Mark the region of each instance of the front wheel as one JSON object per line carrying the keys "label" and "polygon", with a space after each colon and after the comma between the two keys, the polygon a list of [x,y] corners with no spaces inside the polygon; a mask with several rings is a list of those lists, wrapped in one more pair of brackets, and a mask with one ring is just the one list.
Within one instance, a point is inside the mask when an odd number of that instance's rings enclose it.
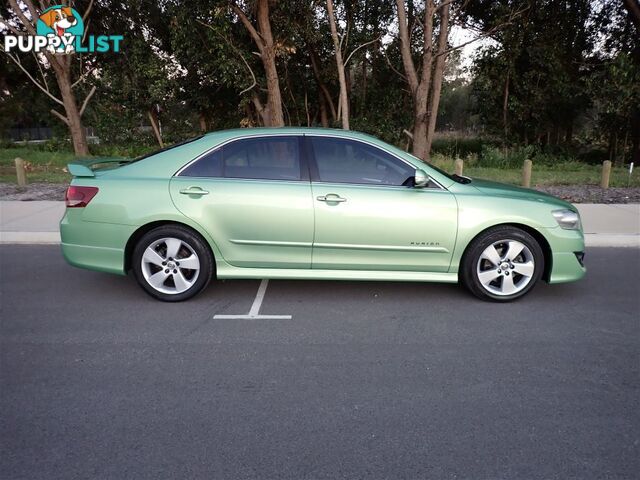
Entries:
{"label": "front wheel", "polygon": [[184,227],[171,225],[159,227],[145,234],[138,242],[133,253],[133,269],[136,279],[145,291],[155,298],[160,300],[173,302],[185,300],[194,296],[207,286],[211,278],[213,270],[213,258],[209,249],[198,235]]}
{"label": "front wheel", "polygon": [[514,227],[505,226],[492,228],[483,233],[473,240],[464,256],[462,264],[462,282],[473,294],[482,299],[503,302],[514,300],[523,296],[532,289],[541,277],[544,270],[544,255],[540,246],[534,237],[524,231]]}

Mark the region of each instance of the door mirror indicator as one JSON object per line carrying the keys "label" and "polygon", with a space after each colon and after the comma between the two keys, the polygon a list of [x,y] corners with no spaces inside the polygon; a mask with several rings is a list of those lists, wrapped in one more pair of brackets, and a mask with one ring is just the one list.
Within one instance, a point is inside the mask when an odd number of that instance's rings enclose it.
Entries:
{"label": "door mirror indicator", "polygon": [[414,177],[414,186],[417,188],[422,188],[426,186],[429,182],[430,178],[429,177],[424,170],[420,169],[416,169]]}

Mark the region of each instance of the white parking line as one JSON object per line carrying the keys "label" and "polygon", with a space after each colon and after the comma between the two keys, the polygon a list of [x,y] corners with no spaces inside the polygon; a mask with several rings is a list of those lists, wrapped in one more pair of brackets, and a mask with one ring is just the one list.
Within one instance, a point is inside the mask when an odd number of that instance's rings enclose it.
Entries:
{"label": "white parking line", "polygon": [[261,306],[265,295],[268,284],[268,279],[263,279],[261,282],[255,299],[248,314],[244,315],[214,315],[213,319],[292,319],[292,315],[260,315],[259,312]]}

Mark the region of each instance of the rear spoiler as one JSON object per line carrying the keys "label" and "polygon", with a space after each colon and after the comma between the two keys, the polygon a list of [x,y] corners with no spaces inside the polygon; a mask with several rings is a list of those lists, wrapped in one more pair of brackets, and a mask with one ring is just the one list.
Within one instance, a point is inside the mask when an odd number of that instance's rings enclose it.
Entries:
{"label": "rear spoiler", "polygon": [[95,173],[93,167],[98,165],[118,163],[118,166],[131,162],[133,159],[112,157],[100,157],[96,158],[76,161],[68,164],[67,166],[69,173],[75,177],[95,177]]}

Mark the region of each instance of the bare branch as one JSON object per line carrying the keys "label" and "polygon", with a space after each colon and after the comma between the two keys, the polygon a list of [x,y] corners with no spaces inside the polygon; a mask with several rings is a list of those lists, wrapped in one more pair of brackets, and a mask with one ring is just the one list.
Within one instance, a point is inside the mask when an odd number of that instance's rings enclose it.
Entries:
{"label": "bare branch", "polygon": [[86,97],[83,103],[79,112],[79,115],[81,118],[91,98],[94,94],[96,90],[96,86],[94,85],[87,96]]}
{"label": "bare branch", "polygon": [[239,18],[245,27],[249,32],[259,49],[262,55],[265,47],[262,37],[255,28],[244,12],[235,2],[236,1],[231,1],[231,7],[234,12]]}
{"label": "bare branch", "polygon": [[344,62],[345,68],[352,56],[360,49],[378,41],[382,36],[382,34],[374,39],[359,46],[351,52]]}
{"label": "bare branch", "polygon": [[57,111],[55,109],[51,109],[50,111],[53,115],[57,117],[62,121],[68,126],[70,125],[69,120],[65,116],[61,114]]}
{"label": "bare branch", "polygon": [[393,72],[400,76],[403,80],[407,81],[407,77],[404,75],[393,66],[390,61],[388,55],[386,55],[386,51],[383,55],[389,66]]}
{"label": "bare branch", "polygon": [[470,40],[458,45],[449,48],[443,51],[438,52],[436,56],[447,55],[451,52],[462,48],[483,38],[491,36],[508,25],[513,24],[513,20],[529,8],[525,8],[514,12],[509,16],[508,20],[503,23],[497,25],[484,32],[478,34],[478,36]]}
{"label": "bare branch", "polygon": [[86,39],[87,33],[88,35],[89,30],[90,18],[89,20],[85,22],[85,26],[82,39],[82,43],[84,43]]}
{"label": "bare branch", "polygon": [[221,38],[239,55],[246,67],[252,78],[252,84],[240,92],[239,95],[242,95],[247,92],[253,89],[257,85],[257,81],[254,73],[249,64],[244,57],[241,51],[228,39],[223,35],[216,31],[212,26],[205,23],[199,20],[196,20],[197,22],[213,31],[215,35]]}
{"label": "bare branch", "polygon": [[36,51],[32,52],[39,70],[45,87],[48,92],[50,91],[48,85],[42,66],[39,60]]}
{"label": "bare branch", "polygon": [[[29,19],[25,15],[22,10],[18,5],[16,0],[8,0],[14,12],[20,20],[21,22],[30,34],[35,35],[36,31],[33,25]],[[28,7],[28,2],[25,2],[27,5]]]}
{"label": "bare branch", "polygon": [[71,86],[72,90],[74,88],[81,83],[84,82],[88,75],[93,72],[96,68],[97,67],[93,66],[79,77]]}
{"label": "bare branch", "polygon": [[449,5],[455,1],[456,0],[448,0],[442,2],[436,6],[435,11],[437,11],[442,8],[446,6],[447,5]]}
{"label": "bare branch", "polygon": [[93,6],[94,0],[90,0],[90,1],[89,5],[82,17],[83,23],[85,22]]}
{"label": "bare branch", "polygon": [[5,53],[27,76],[32,82],[35,85],[54,101],[61,105],[65,105],[62,101],[50,93],[47,88],[42,85],[25,69],[19,60],[19,58],[9,53]]}

